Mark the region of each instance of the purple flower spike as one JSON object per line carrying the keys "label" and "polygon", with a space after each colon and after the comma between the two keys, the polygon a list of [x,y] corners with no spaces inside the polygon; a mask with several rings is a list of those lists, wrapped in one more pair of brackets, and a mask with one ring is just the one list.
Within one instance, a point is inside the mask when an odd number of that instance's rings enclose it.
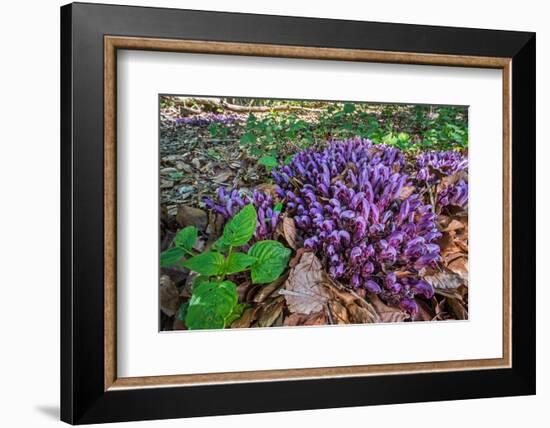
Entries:
{"label": "purple flower spike", "polygon": [[382,291],[381,287],[375,282],[371,280],[368,280],[364,282],[364,286],[368,291],[373,293],[378,294]]}
{"label": "purple flower spike", "polygon": [[424,297],[428,299],[432,298],[434,294],[434,290],[432,286],[428,283],[426,281],[420,280],[421,281],[417,281],[413,286],[412,284],[411,291],[412,291],[416,294],[420,294],[424,296]]}

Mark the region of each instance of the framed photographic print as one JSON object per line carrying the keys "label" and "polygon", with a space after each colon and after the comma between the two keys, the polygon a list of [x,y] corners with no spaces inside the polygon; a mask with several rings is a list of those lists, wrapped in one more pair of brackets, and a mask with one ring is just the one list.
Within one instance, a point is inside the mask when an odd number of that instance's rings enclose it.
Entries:
{"label": "framed photographic print", "polygon": [[535,35],[531,33],[75,3],[61,8],[62,246],[61,356],[62,420],[75,424],[535,394]]}

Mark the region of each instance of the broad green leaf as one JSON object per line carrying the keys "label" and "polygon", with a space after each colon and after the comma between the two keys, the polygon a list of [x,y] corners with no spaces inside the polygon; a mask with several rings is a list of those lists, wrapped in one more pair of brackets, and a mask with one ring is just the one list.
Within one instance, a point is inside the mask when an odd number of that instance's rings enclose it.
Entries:
{"label": "broad green leaf", "polygon": [[160,253],[160,266],[165,267],[177,264],[181,260],[185,253],[183,249],[176,247],[174,247],[164,251]]}
{"label": "broad green leaf", "polygon": [[236,252],[230,254],[227,260],[226,269],[226,274],[231,274],[244,271],[247,268],[256,262],[256,258],[240,252]]}
{"label": "broad green leaf", "polygon": [[238,300],[238,296],[235,284],[230,281],[224,281],[220,283],[212,282],[200,284],[193,292],[186,315],[185,322],[189,329],[212,329],[225,327],[226,322],[234,311]]}
{"label": "broad green leaf", "polygon": [[249,204],[244,207],[225,225],[222,237],[224,244],[236,247],[246,244],[252,237],[256,229],[257,217],[256,208],[251,204]]}
{"label": "broad green leaf", "polygon": [[187,268],[202,275],[209,276],[219,275],[223,273],[224,263],[225,265],[225,259],[223,255],[217,252],[206,252],[190,258],[181,263],[182,266]]}
{"label": "broad green leaf", "polygon": [[268,168],[278,167],[278,162],[276,158],[275,157],[267,156],[262,156],[258,161],[259,164],[263,165]]}
{"label": "broad green leaf", "polygon": [[286,267],[292,250],[287,248],[278,241],[268,240],[258,242],[251,247],[248,254],[258,259],[251,267],[251,276],[253,284],[271,283],[280,276]]}
{"label": "broad green leaf", "polygon": [[198,231],[196,227],[192,226],[188,226],[178,231],[175,237],[174,242],[176,246],[190,251],[194,246],[198,236]]}
{"label": "broad green leaf", "polygon": [[244,310],[247,305],[245,304],[237,304],[233,309],[233,310],[225,320],[225,326],[229,326],[235,321],[239,319],[242,315]]}

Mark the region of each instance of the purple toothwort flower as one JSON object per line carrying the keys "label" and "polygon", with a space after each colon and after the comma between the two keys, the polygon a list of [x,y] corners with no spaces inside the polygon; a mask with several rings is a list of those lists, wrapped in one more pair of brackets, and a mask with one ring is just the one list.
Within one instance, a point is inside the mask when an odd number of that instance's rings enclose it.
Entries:
{"label": "purple toothwort flower", "polygon": [[[227,190],[223,187],[219,187],[217,193],[217,201],[206,197],[204,200],[205,205],[210,209],[228,219],[232,218],[243,207],[248,204],[252,203],[256,208],[258,221],[254,236],[254,240],[272,239],[277,226],[280,222],[281,216],[280,210],[275,210],[275,206],[276,202],[271,195],[255,189],[252,194],[237,190],[238,189]],[[305,217],[305,222],[309,221],[309,217]]]}
{"label": "purple toothwort flower", "polygon": [[438,186],[436,205],[439,207],[444,207],[450,205],[458,206],[462,208],[466,207],[468,203],[468,184],[464,178],[459,180],[455,183],[441,186],[441,177],[454,175],[462,171],[468,172],[468,159],[466,155],[455,151],[445,151],[439,152],[435,151],[431,151],[417,155],[416,164],[418,170],[415,178],[420,181],[425,183],[429,186]]}
{"label": "purple toothwort flower", "polygon": [[[326,149],[321,151],[310,149],[298,153],[290,164],[273,171],[273,177],[278,186],[277,194],[286,201],[288,214],[295,217],[297,228],[305,239],[305,247],[315,251],[330,275],[352,288],[363,288],[372,293],[378,294],[385,300],[402,308],[413,315],[418,309],[413,297],[417,294],[428,298],[433,292],[431,286],[419,279],[419,270],[434,265],[440,258],[440,248],[435,242],[441,235],[436,226],[432,207],[424,203],[420,195],[414,193],[404,199],[399,198],[403,187],[412,184],[413,177],[406,173],[404,158],[400,150],[383,145],[375,145],[367,139],[352,139],[343,141],[331,141]],[[293,177],[303,185],[295,187]],[[455,198],[464,197],[460,192]]]}

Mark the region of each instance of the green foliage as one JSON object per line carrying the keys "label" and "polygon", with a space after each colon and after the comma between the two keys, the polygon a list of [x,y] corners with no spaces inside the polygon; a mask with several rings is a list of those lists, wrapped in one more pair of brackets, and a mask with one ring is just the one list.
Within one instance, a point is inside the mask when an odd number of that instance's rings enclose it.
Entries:
{"label": "green foliage", "polygon": [[273,209],[274,212],[279,213],[281,212],[283,208],[283,203],[281,202],[277,202],[279,203],[276,203]]}
{"label": "green foliage", "polygon": [[243,271],[255,263],[257,258],[243,253],[235,252],[228,255],[226,269],[226,274],[232,274]]}
{"label": "green foliage", "polygon": [[258,158],[258,162],[269,170],[280,163],[289,164],[293,154],[310,146],[314,143],[321,144],[328,139],[344,139],[358,137],[370,139],[374,142],[392,145],[402,149],[416,151],[422,149],[446,150],[456,148],[467,148],[468,136],[467,109],[463,107],[457,107],[389,104],[380,106],[358,103],[330,103],[323,106],[310,122],[295,115],[276,111],[259,116],[250,113],[240,137],[240,143],[247,148],[251,155]]}
{"label": "green foliage", "polygon": [[[197,240],[198,232],[195,227],[186,227],[177,233],[173,242],[175,246],[161,253],[161,266],[179,265],[199,274],[192,283],[192,298],[180,307],[176,316],[185,323],[189,329],[225,328],[242,315],[245,305],[239,304],[235,284],[225,278],[226,276],[245,272],[249,270],[253,283],[258,284],[270,283],[279,277],[287,266],[291,251],[278,242],[269,240],[259,241],[250,247],[248,253],[233,250],[248,244],[254,234],[257,224],[257,214],[253,205],[249,204],[242,208],[225,226],[221,237],[216,241],[211,250],[196,255],[192,250]],[[181,260],[186,255],[191,257]]]}
{"label": "green foliage", "polygon": [[178,264],[185,255],[194,255],[192,249],[196,242],[198,235],[198,230],[193,226],[188,226],[178,232],[174,239],[174,244],[175,246],[164,251],[160,255],[160,266],[165,267]]}
{"label": "green foliage", "polygon": [[178,171],[176,172],[170,173],[169,178],[174,181],[178,181],[182,179],[184,175],[182,172]]}
{"label": "green foliage", "polygon": [[181,265],[193,271],[205,276],[215,276],[223,274],[225,266],[225,258],[221,253],[212,251],[200,254],[182,262]]}
{"label": "green foliage", "polygon": [[238,297],[236,286],[233,282],[225,280],[221,282],[211,282],[203,283],[193,289],[193,293],[188,306],[185,318],[185,323],[189,329],[208,329],[223,328],[228,325],[230,320],[234,320]]}
{"label": "green foliage", "polygon": [[196,242],[198,235],[198,231],[196,227],[192,226],[188,226],[178,232],[174,239],[175,246],[188,251],[191,251]]}
{"label": "green foliage", "polygon": [[213,122],[208,126],[208,130],[213,138],[225,139],[230,133],[230,127],[229,127],[223,123],[219,122]]}
{"label": "green foliage", "polygon": [[282,245],[279,241],[265,240],[255,243],[249,250],[248,254],[256,259],[256,263],[252,264],[251,272],[252,282],[255,284],[271,283],[280,276],[286,267],[291,253],[291,250]]}
{"label": "green foliage", "polygon": [[273,168],[278,166],[278,161],[275,157],[269,156],[262,156],[258,161],[258,163],[265,166],[267,170],[271,170]]}
{"label": "green foliage", "polygon": [[182,248],[174,247],[162,252],[160,256],[160,266],[165,267],[177,264],[182,258],[185,254],[185,252]]}
{"label": "green foliage", "polygon": [[251,204],[248,204],[235,215],[225,226],[221,239],[224,245],[236,247],[246,244],[252,237],[256,229],[257,215],[255,207]]}

